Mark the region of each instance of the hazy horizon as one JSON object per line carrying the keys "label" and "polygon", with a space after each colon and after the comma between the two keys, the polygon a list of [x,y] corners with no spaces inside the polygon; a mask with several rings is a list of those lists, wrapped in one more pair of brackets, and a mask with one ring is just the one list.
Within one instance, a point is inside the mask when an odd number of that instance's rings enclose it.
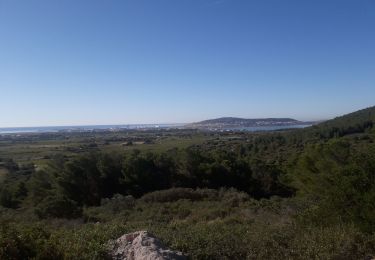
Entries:
{"label": "hazy horizon", "polygon": [[[329,118],[309,118],[305,119],[297,118],[290,116],[280,116],[276,117],[270,116],[252,117],[237,115],[239,116],[229,115],[221,115],[215,116],[208,118],[203,118],[186,122],[167,122],[169,121],[163,122],[164,121],[158,122],[137,122],[137,121],[129,123],[125,122],[116,122],[100,123],[94,124],[96,123],[70,124],[69,123],[63,124],[37,125],[18,125],[4,126],[0,125],[0,128],[17,128],[40,127],[60,127],[91,126],[114,126],[119,125],[117,126],[130,125],[143,125],[141,124],[150,125],[154,125],[161,124],[159,125],[178,124],[186,124],[199,122],[207,120],[227,117],[231,117],[247,119],[254,119],[277,118],[288,118],[295,119],[302,122],[314,122],[330,120],[343,115],[354,112],[358,110],[364,109],[369,107],[361,107],[351,111],[347,111],[341,114],[334,115]],[[81,121],[84,122],[86,121]]]}
{"label": "hazy horizon", "polygon": [[[288,118],[295,119],[302,122],[315,122],[324,121],[332,119],[336,117],[323,119],[319,119],[303,120],[286,116],[284,117],[259,117],[251,118],[253,117],[233,116],[216,116],[218,117],[206,118],[188,122],[159,122],[141,123],[143,122],[137,123],[116,123],[94,124],[78,124],[48,125],[29,125],[7,126],[0,126],[0,128],[27,128],[50,127],[73,127],[88,126],[86,127],[93,126],[115,126],[138,125],[182,125],[187,124],[196,123],[207,120],[214,119],[229,117],[239,118],[246,119],[256,119],[279,118]],[[342,115],[338,115],[336,116],[341,116]]]}
{"label": "hazy horizon", "polygon": [[325,120],[374,105],[375,89],[375,36],[373,32],[375,21],[375,2],[370,0],[358,1],[345,0],[319,1],[260,1],[227,0],[155,1],[146,0],[108,1],[90,0],[72,1],[30,0],[26,1],[0,0],[0,91],[2,99],[0,103],[0,127],[20,127],[189,123],[220,117],[267,118],[288,117],[303,121]]}

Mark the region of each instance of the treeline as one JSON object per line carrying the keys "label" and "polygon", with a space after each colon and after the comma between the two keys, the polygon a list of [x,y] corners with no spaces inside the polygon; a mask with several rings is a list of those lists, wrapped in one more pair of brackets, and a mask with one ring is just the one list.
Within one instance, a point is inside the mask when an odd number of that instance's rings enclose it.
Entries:
{"label": "treeline", "polygon": [[[232,187],[245,192],[255,198],[268,198],[275,195],[285,197],[293,195],[293,190],[282,183],[283,172],[280,167],[257,160],[252,160],[245,156],[240,156],[234,152],[215,150],[209,153],[203,152],[197,147],[193,147],[183,150],[174,150],[164,153],[142,153],[137,150],[127,153],[115,153],[111,154],[101,153],[91,153],[68,161],[63,158],[56,159],[47,167],[18,180],[5,181],[0,194],[0,202],[2,206],[15,208],[23,205],[34,206],[39,217],[65,217],[69,218],[79,216],[82,208],[86,206],[98,206],[103,198],[109,198],[116,194],[129,195],[139,197],[149,192],[177,187],[218,189],[224,187]],[[9,174],[8,179],[17,175],[17,170],[13,174]]]}

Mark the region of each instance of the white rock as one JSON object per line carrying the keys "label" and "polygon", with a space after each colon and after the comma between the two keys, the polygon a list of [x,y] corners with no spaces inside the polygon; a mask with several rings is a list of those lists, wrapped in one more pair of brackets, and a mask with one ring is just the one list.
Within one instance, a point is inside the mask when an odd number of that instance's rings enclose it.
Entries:
{"label": "white rock", "polygon": [[110,256],[115,260],[168,260],[172,259],[177,260],[185,260],[188,258],[181,253],[177,251],[173,251],[167,248],[156,238],[150,234],[146,231],[138,231],[130,234],[126,234],[122,236],[116,240],[110,242]]}

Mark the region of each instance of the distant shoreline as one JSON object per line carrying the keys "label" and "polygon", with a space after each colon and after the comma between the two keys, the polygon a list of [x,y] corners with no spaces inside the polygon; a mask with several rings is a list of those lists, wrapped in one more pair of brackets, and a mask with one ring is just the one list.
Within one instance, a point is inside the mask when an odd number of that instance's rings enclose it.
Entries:
{"label": "distant shoreline", "polygon": [[103,125],[69,126],[56,126],[34,127],[12,127],[0,128],[0,135],[13,134],[21,134],[44,133],[72,133],[79,132],[102,131],[112,131],[135,130],[167,129],[173,128],[176,129],[196,129],[210,131],[246,131],[250,132],[265,131],[269,131],[284,130],[298,128],[303,128],[311,126],[311,124],[292,125],[276,126],[265,126],[243,127],[238,127],[208,128],[200,128],[192,127],[186,124],[129,124],[127,125]]}
{"label": "distant shoreline", "polygon": [[76,132],[99,131],[111,131],[128,130],[141,129],[176,128],[184,126],[186,124],[127,124],[125,125],[92,125],[70,126],[54,126],[32,127],[10,127],[0,128],[0,134],[35,133],[47,133],[68,132]]}

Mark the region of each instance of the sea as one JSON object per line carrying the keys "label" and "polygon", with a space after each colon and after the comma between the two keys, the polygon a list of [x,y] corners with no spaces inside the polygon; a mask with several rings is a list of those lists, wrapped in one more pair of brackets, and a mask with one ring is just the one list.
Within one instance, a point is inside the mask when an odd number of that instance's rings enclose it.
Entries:
{"label": "sea", "polygon": [[[14,127],[0,128],[0,134],[11,134],[34,133],[46,133],[69,132],[77,132],[100,131],[119,131],[123,130],[160,129],[175,129],[184,128],[184,124],[130,124],[126,125],[98,125],[76,126],[55,126],[33,127]],[[305,125],[271,126],[247,127],[239,127],[219,129],[205,129],[212,131],[246,131],[250,132],[265,131],[273,131],[289,129],[296,128],[304,128],[312,125],[303,124]]]}
{"label": "sea", "polygon": [[157,129],[180,128],[185,124],[129,124],[127,125],[93,125],[71,126],[54,126],[32,127],[14,127],[0,128],[0,134],[35,133],[46,133],[67,132],[81,132],[106,130],[111,131],[129,130],[142,129]]}

